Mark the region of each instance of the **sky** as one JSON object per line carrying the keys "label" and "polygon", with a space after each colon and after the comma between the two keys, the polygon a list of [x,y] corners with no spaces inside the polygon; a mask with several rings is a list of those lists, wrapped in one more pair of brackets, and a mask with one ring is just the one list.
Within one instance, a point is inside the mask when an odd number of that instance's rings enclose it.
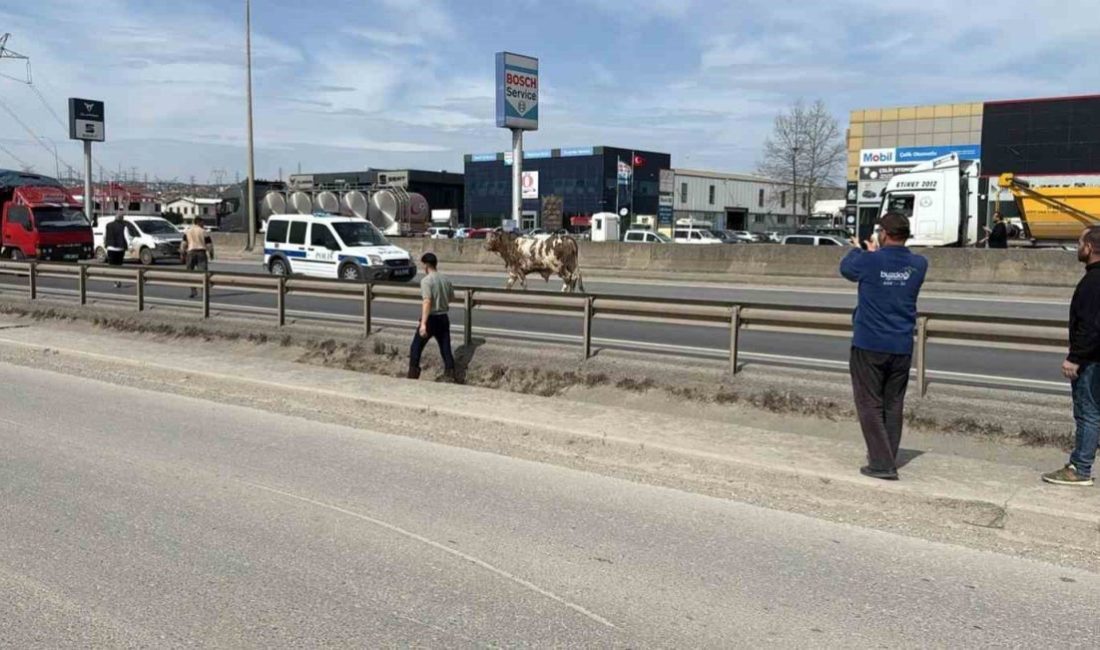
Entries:
{"label": "sky", "polygon": [[[1060,0],[1056,9],[1039,2],[962,3],[957,0],[892,1],[658,0],[253,0],[254,113],[257,178],[278,178],[280,173],[348,171],[376,167],[462,171],[464,154],[509,149],[509,132],[494,126],[494,52],[507,50],[540,58],[540,130],[526,135],[527,149],[603,145],[671,153],[674,166],[730,172],[753,172],[776,113],[798,100],[822,100],[845,128],[849,110],[867,107],[1100,93],[1099,0]],[[107,142],[95,145],[95,159],[111,172],[136,170],[140,178],[205,182],[245,176],[244,0],[38,0],[0,3],[0,33],[12,32],[8,47],[31,58],[34,87],[0,76],[0,168],[30,165],[43,174],[55,171],[54,144],[62,165],[81,165],[81,144],[67,140],[67,97],[75,96],[106,101]],[[24,79],[23,62],[0,59],[0,73]]]}

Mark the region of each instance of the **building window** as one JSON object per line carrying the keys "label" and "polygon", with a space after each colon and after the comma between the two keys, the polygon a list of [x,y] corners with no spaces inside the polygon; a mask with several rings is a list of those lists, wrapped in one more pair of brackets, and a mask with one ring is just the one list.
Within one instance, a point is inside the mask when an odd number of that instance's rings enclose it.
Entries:
{"label": "building window", "polygon": [[688,185],[686,182],[682,182],[680,190],[680,198],[681,202],[687,202],[688,198]]}
{"label": "building window", "polygon": [[801,206],[803,210],[808,210],[808,197],[809,199],[808,191],[802,194]]}
{"label": "building window", "polygon": [[758,207],[764,207],[765,195],[765,189],[758,189]]}
{"label": "building window", "polygon": [[766,217],[763,215],[755,215],[754,218],[754,223],[759,224],[764,224],[766,221]]}
{"label": "building window", "polygon": [[787,194],[785,190],[780,192],[780,208],[786,208],[786,204]]}
{"label": "building window", "polygon": [[710,206],[715,204],[715,186],[710,184],[708,198]]}
{"label": "building window", "polygon": [[786,225],[787,223],[787,216],[783,215],[779,215],[776,219],[778,225]]}

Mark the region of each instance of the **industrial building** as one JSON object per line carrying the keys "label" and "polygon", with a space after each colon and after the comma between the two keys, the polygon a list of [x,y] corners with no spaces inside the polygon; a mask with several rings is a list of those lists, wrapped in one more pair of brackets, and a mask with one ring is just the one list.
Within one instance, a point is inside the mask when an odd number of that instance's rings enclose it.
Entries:
{"label": "industrial building", "polygon": [[867,231],[879,212],[882,191],[892,176],[927,160],[955,152],[960,158],[980,161],[982,179],[979,185],[979,210],[985,221],[996,208],[1010,217],[1017,212],[1011,193],[997,189],[996,177],[1008,171],[1039,187],[1100,183],[1100,95],[1095,95],[866,109],[852,111],[848,130],[847,213],[850,225],[858,222],[861,232]]}
{"label": "industrial building", "polygon": [[[790,183],[747,174],[734,174],[673,168],[673,213],[676,220],[687,219],[709,223],[714,229],[733,230],[793,232],[811,212],[809,192],[805,186],[798,186],[797,209]],[[815,188],[814,199],[838,199],[844,197],[844,188]]]}
{"label": "industrial building", "polygon": [[[591,215],[600,212],[618,212],[624,208],[629,215],[657,215],[659,171],[670,169],[670,155],[666,153],[602,146],[524,151],[522,219],[521,228],[587,228]],[[465,155],[465,212],[468,224],[479,227],[499,226],[512,215],[512,173],[510,152]]]}

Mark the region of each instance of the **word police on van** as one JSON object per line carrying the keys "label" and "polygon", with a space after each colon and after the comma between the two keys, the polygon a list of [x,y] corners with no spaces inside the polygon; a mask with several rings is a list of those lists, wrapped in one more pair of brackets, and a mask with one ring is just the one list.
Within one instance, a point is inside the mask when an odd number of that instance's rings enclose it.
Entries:
{"label": "word police on van", "polygon": [[416,276],[416,269],[407,251],[390,244],[383,234],[367,220],[324,213],[315,213],[311,215],[272,215],[267,222],[264,249],[264,265],[272,275],[296,274],[324,278],[335,278],[354,281],[369,280],[385,280],[410,281]]}

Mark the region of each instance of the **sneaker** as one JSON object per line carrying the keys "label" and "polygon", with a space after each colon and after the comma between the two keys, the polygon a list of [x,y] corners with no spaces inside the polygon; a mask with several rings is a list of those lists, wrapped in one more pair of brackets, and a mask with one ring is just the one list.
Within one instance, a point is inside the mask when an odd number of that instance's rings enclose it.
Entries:
{"label": "sneaker", "polygon": [[1094,481],[1092,477],[1081,477],[1073,464],[1068,464],[1060,470],[1042,475],[1042,480],[1048,483],[1059,485],[1074,486],[1090,486],[1094,485]]}
{"label": "sneaker", "polygon": [[860,473],[868,477],[886,480],[900,480],[896,470],[882,470],[874,469],[869,466],[864,466],[860,468]]}

